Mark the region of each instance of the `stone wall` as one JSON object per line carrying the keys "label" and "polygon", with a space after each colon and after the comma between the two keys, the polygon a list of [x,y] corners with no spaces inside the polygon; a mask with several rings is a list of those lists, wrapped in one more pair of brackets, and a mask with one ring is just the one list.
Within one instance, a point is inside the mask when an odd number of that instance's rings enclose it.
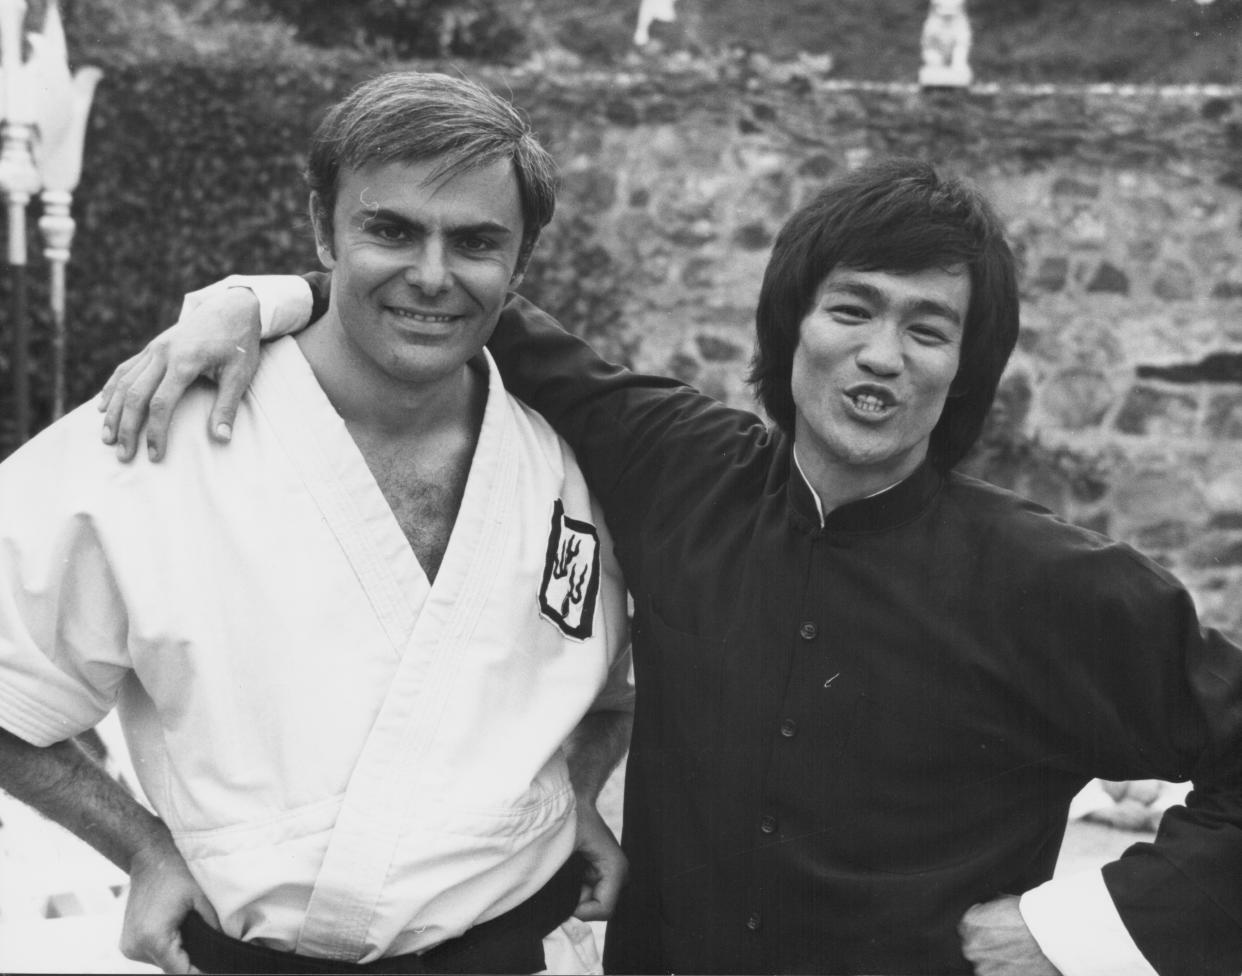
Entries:
{"label": "stone wall", "polygon": [[833,173],[883,153],[927,157],[982,184],[1006,218],[1021,266],[1024,329],[987,434],[969,468],[1037,499],[1068,518],[1124,539],[1168,565],[1190,584],[1206,620],[1242,637],[1242,88],[978,87],[968,92],[923,92],[912,86],[843,83],[788,69],[756,76],[738,67],[723,75],[509,77],[506,81],[564,164],[564,201],[531,284],[571,325],[642,369],[672,373],[732,403],[751,405],[744,377],[751,346],[752,312],[770,242],[783,220]]}

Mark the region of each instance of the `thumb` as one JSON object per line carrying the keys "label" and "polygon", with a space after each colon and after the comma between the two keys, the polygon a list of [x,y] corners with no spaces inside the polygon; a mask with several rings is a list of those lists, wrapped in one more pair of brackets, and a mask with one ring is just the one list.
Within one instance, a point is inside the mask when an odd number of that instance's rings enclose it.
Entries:
{"label": "thumb", "polygon": [[198,972],[189,956],[181,945],[179,939],[174,944],[170,946],[166,955],[163,959],[156,962],[166,973],[183,974]]}
{"label": "thumb", "polygon": [[605,921],[609,917],[609,913],[599,897],[597,891],[598,884],[594,885],[584,882],[581,887],[579,901],[572,914],[576,918],[582,921]]}
{"label": "thumb", "polygon": [[626,872],[624,863],[618,865],[614,870],[604,873],[595,887],[595,898],[599,903],[606,916],[610,916],[616,907],[626,880]]}

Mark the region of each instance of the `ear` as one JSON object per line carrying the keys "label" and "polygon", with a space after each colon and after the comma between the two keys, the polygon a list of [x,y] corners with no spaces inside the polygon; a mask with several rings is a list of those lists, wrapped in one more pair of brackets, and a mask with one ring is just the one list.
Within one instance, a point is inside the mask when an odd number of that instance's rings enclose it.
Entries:
{"label": "ear", "polygon": [[317,192],[312,191],[309,196],[308,207],[315,238],[318,257],[325,268],[330,270],[334,267],[335,261],[332,239],[331,216],[328,212],[324,201]]}

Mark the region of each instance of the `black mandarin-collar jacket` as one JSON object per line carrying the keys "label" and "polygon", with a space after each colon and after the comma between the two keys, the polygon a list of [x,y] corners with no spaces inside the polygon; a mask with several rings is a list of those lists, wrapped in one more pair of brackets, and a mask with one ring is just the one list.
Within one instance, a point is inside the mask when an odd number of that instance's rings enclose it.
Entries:
{"label": "black mandarin-collar jacket", "polygon": [[1032,503],[976,480],[924,467],[884,494],[839,507],[821,524],[812,494],[792,463],[790,440],[747,413],[730,409],[670,379],[637,375],[604,362],[534,307],[517,299],[504,313],[490,345],[508,387],[542,413],[569,442],[605,512],[635,604],[636,717],[627,774],[623,844],[631,860],[631,880],[607,935],[605,962],[610,972],[968,973],[955,925],[970,904],[1036,886],[1052,875],[1071,798],[1090,778],[1196,780],[1188,806],[1168,813],[1155,845],[1139,844],[1104,870],[1108,890],[1137,945],[1162,975],[1242,972],[1242,654],[1216,632],[1200,630],[1190,597],[1175,579],[1131,549],[1063,522]]}

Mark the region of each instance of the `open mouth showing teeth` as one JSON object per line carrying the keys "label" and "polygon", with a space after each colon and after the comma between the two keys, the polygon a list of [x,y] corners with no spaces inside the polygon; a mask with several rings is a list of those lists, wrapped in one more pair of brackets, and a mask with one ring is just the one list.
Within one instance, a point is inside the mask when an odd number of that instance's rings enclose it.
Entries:
{"label": "open mouth showing teeth", "polygon": [[870,394],[859,394],[851,397],[851,401],[858,410],[865,413],[880,413],[888,409],[889,404],[877,396]]}

